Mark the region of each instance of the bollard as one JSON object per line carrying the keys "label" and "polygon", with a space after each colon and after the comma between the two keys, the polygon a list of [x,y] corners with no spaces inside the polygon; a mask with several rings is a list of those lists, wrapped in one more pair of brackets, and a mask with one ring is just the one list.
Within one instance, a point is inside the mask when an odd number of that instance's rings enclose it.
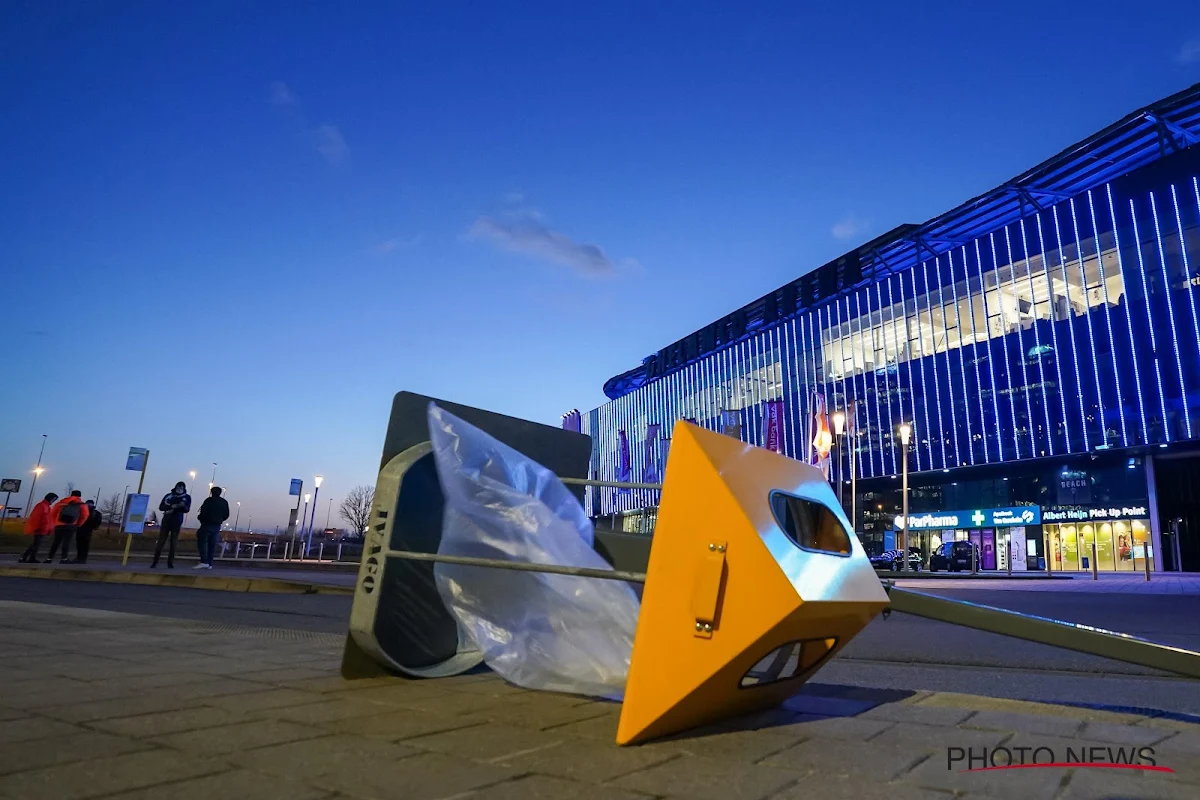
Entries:
{"label": "bollard", "polygon": [[343,543],[339,541],[338,545],[335,560],[340,562],[341,558]]}
{"label": "bollard", "polygon": [[266,554],[266,558],[269,562],[271,555],[273,541],[268,541],[268,548]]}
{"label": "bollard", "polygon": [[1011,529],[1006,531],[1006,554],[1007,574],[1011,577],[1013,570],[1012,564],[1013,558],[1011,543],[1012,542]]}
{"label": "bollard", "polygon": [[291,546],[291,542],[285,542],[284,560],[290,560]]}
{"label": "bollard", "polygon": [[254,543],[249,543],[249,560],[253,560],[256,547]]}
{"label": "bollard", "polygon": [[972,541],[971,554],[971,575],[978,575],[978,556],[977,549]]}
{"label": "bollard", "polygon": [[319,544],[318,557],[318,562],[320,562],[323,558],[324,540]]}
{"label": "bollard", "polygon": [[1150,532],[1147,530],[1143,546],[1143,557],[1145,573],[1145,581],[1149,582],[1151,580],[1150,553],[1150,547],[1151,541]]}
{"label": "bollard", "polygon": [[1052,562],[1053,558],[1053,552],[1051,547],[1052,541],[1048,533],[1044,533],[1043,538],[1043,545],[1045,556],[1047,576],[1053,574]]}
{"label": "bollard", "polygon": [[239,555],[240,549],[240,542],[234,541],[234,548],[233,560],[237,560]]}
{"label": "bollard", "polygon": [[1098,580],[1098,563],[1097,558],[1098,552],[1096,534],[1093,534],[1092,545],[1092,561],[1091,565],[1092,569],[1092,580]]}

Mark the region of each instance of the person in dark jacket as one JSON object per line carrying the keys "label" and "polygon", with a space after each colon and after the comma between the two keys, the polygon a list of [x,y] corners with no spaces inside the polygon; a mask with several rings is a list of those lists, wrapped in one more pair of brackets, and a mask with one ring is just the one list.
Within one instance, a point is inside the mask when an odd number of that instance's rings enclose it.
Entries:
{"label": "person in dark jacket", "polygon": [[159,535],[151,568],[157,567],[164,545],[169,541],[167,568],[173,568],[177,541],[185,515],[190,511],[191,499],[184,482],[180,481],[175,486],[172,491],[166,494],[160,503],[159,510],[163,515]]}
{"label": "person in dark jacket", "polygon": [[89,515],[89,508],[83,501],[81,491],[73,490],[69,497],[64,498],[55,504],[51,512],[54,525],[54,539],[51,545],[48,557],[44,563],[51,563],[61,546],[61,556],[60,563],[66,563],[69,555],[70,545],[79,526],[86,522]]}
{"label": "person in dark jacket", "polygon": [[227,500],[222,497],[222,489],[218,487],[213,487],[210,492],[210,497],[203,501],[197,519],[199,523],[197,534],[197,540],[200,562],[195,569],[211,569],[215,546],[220,536],[221,525],[230,517],[230,510]]}
{"label": "person in dark jacket", "polygon": [[76,531],[75,537],[76,547],[76,559],[64,562],[69,563],[86,564],[90,548],[90,542],[93,532],[99,528],[103,520],[101,513],[96,508],[93,500],[86,501],[89,512],[84,522],[80,524]]}
{"label": "person in dark jacket", "polygon": [[52,492],[45,495],[44,499],[35,505],[24,523],[24,532],[33,537],[33,542],[18,560],[23,563],[37,563],[38,551],[43,539],[54,532],[54,528],[52,516],[52,506],[58,498],[57,494]]}

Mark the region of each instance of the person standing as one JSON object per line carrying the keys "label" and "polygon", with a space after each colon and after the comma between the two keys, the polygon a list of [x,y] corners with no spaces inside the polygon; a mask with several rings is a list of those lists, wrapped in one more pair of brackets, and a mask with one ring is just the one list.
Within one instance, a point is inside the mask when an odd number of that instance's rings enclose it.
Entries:
{"label": "person standing", "polygon": [[93,532],[99,528],[103,520],[102,514],[95,507],[94,500],[87,500],[88,513],[86,518],[77,529],[75,538],[76,546],[76,558],[65,563],[86,564],[90,549],[90,543]]}
{"label": "person standing", "polygon": [[71,542],[80,526],[86,521],[89,515],[89,509],[82,499],[81,491],[75,490],[67,497],[55,504],[52,510],[52,516],[54,524],[54,538],[47,559],[44,563],[51,563],[61,546],[61,558],[60,563],[67,563]]}
{"label": "person standing", "polygon": [[46,494],[43,500],[38,502],[24,522],[24,533],[33,537],[32,543],[22,555],[18,562],[22,563],[37,563],[38,552],[43,539],[54,532],[52,513],[52,506],[58,498],[57,494],[52,492]]}
{"label": "person standing", "polygon": [[212,569],[212,562],[216,543],[219,538],[221,526],[230,516],[230,510],[227,500],[222,497],[222,489],[218,487],[213,487],[210,492],[210,497],[205,499],[200,508],[197,518],[199,525],[197,532],[197,540],[200,562],[194,569]]}
{"label": "person standing", "polygon": [[174,568],[174,560],[177,542],[184,517],[190,510],[191,498],[186,489],[185,482],[179,481],[172,491],[166,494],[160,503],[159,509],[163,514],[159,535],[151,568],[157,567],[164,545],[169,541],[167,568]]}

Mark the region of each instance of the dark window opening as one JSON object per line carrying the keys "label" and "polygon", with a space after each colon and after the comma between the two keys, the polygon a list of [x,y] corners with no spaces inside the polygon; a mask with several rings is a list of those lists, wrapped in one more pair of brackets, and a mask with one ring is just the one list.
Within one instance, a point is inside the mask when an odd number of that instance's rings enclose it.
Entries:
{"label": "dark window opening", "polygon": [[782,681],[802,677],[812,671],[830,655],[836,646],[837,638],[826,638],[791,642],[778,647],[754,665],[742,678],[739,685],[743,688],[773,684]]}
{"label": "dark window opening", "polygon": [[774,492],[771,497],[771,507],[778,523],[790,540],[802,549],[847,557],[851,551],[849,535],[835,514],[821,504],[780,492]]}

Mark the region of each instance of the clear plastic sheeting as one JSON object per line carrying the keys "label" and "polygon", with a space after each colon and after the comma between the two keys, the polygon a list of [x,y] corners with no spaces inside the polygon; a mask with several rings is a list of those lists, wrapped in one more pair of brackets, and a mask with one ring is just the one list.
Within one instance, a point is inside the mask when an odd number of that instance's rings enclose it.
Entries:
{"label": "clear plastic sheeting", "polygon": [[[618,699],[624,694],[640,603],[630,585],[619,581],[439,563],[434,572],[444,605],[458,619],[463,646],[474,645],[491,668],[511,683],[527,688]],[[594,527],[577,500],[552,472],[432,403],[428,412],[429,431],[446,505],[439,554],[611,570],[610,565],[593,550]]]}

